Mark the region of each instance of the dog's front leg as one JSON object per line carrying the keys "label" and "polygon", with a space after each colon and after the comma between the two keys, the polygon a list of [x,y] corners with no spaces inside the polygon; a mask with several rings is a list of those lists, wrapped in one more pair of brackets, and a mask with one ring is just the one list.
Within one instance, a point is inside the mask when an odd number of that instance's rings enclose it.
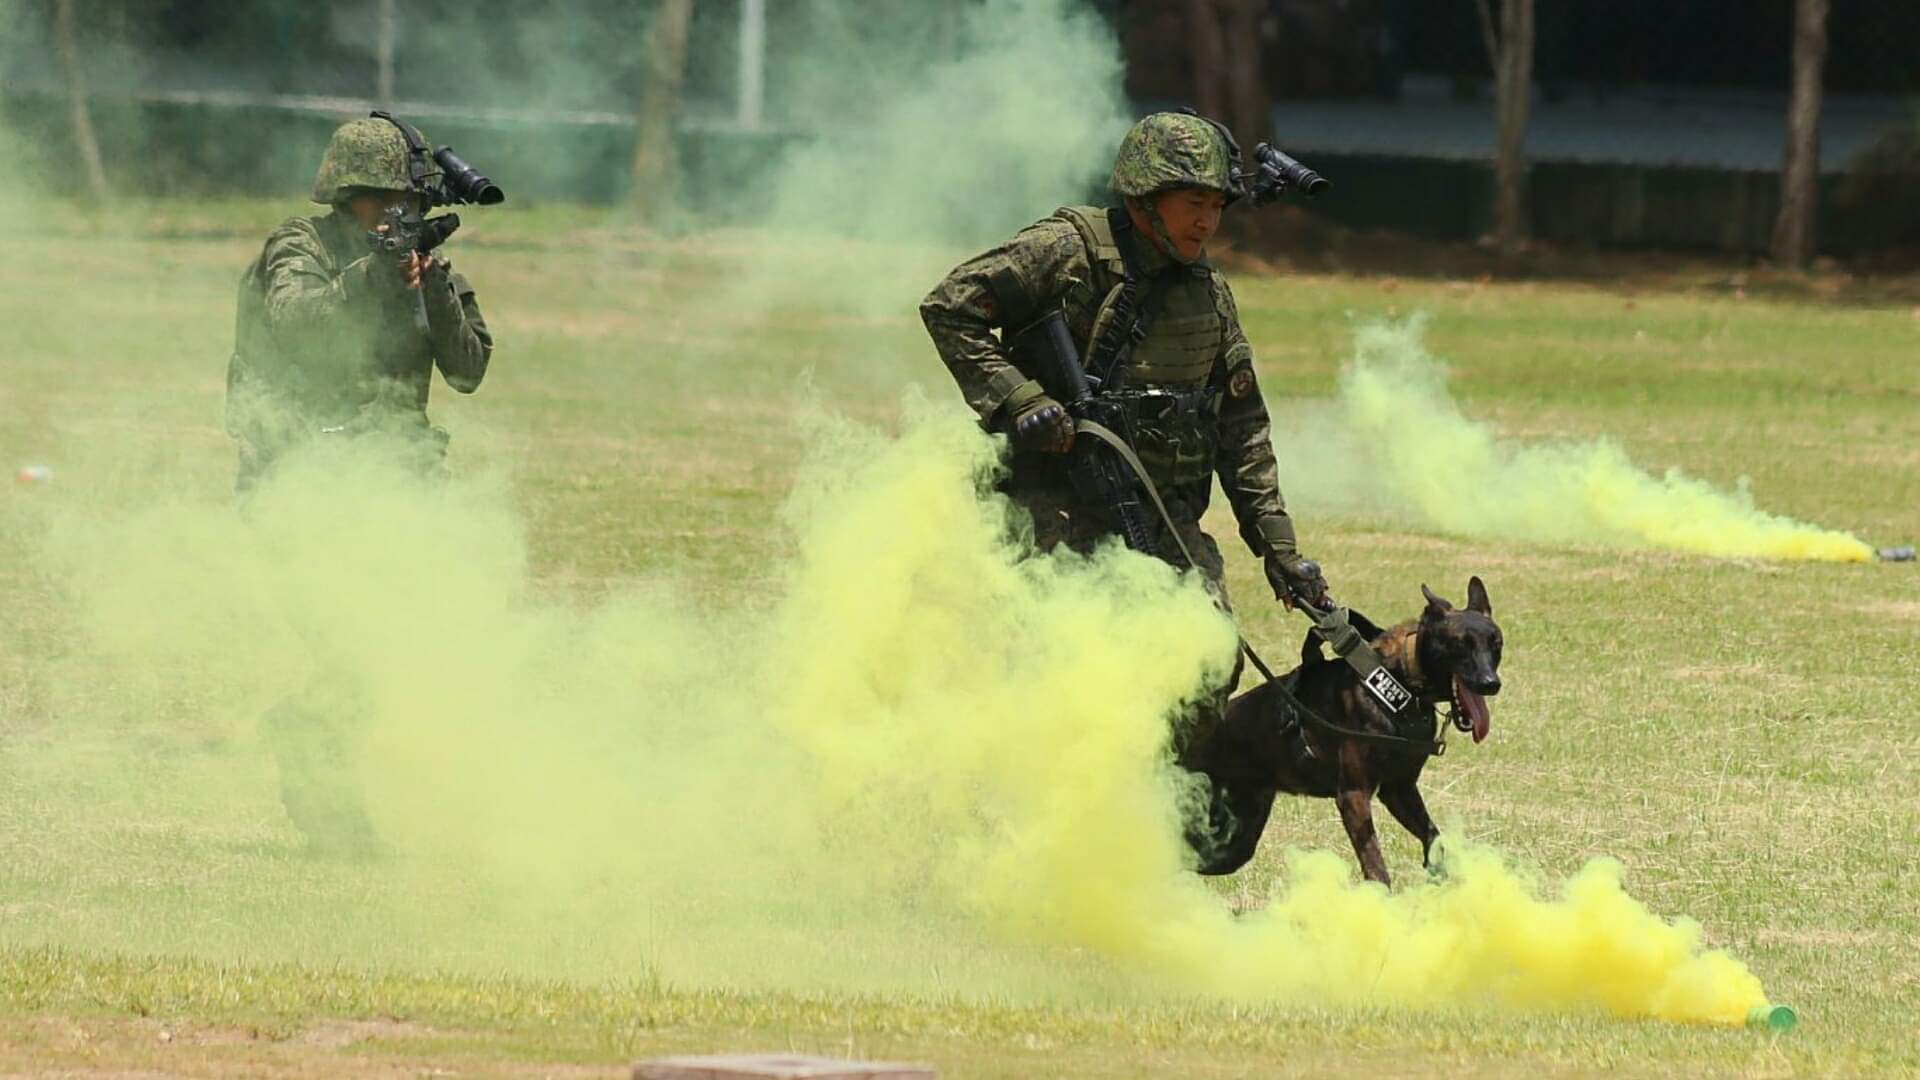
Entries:
{"label": "dog's front leg", "polygon": [[1439,831],[1433,823],[1415,783],[1408,783],[1402,786],[1380,789],[1379,799],[1397,821],[1422,844],[1423,866],[1433,869],[1432,855],[1434,847],[1439,838]]}
{"label": "dog's front leg", "polygon": [[1340,764],[1340,779],[1335,798],[1342,820],[1366,878],[1390,886],[1390,879],[1378,843],[1372,812],[1373,785],[1366,773],[1365,751],[1349,742],[1342,749]]}
{"label": "dog's front leg", "polygon": [[1337,805],[1365,877],[1369,880],[1390,886],[1390,879],[1379,848],[1371,810],[1372,792],[1365,789],[1342,788],[1336,795]]}

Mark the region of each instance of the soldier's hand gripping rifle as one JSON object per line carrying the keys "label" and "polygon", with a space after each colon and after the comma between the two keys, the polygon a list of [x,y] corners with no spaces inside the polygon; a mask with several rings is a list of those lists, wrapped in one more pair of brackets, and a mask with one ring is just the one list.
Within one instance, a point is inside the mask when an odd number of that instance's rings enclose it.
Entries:
{"label": "soldier's hand gripping rifle", "polygon": [[1067,469],[1077,497],[1110,513],[1129,549],[1157,556],[1153,527],[1140,497],[1137,464],[1126,459],[1132,435],[1128,410],[1121,401],[1100,396],[1090,382],[1061,311],[1056,309],[1008,338],[1008,349],[1022,368],[1037,380],[1050,396],[1061,402],[1075,421],[1076,432]]}
{"label": "soldier's hand gripping rifle", "polygon": [[425,256],[446,241],[461,225],[459,216],[453,212],[426,219],[416,208],[395,205],[384,212],[381,222],[383,227],[368,233],[368,242],[375,250],[400,256],[408,251]]}
{"label": "soldier's hand gripping rifle", "polygon": [[[458,214],[449,213],[427,218],[416,208],[409,206],[392,206],[384,212],[380,225],[367,233],[367,240],[377,259],[383,257],[393,262],[396,269],[414,255],[426,258],[461,226]],[[429,331],[424,296],[416,289],[414,293],[414,323],[422,335]]]}

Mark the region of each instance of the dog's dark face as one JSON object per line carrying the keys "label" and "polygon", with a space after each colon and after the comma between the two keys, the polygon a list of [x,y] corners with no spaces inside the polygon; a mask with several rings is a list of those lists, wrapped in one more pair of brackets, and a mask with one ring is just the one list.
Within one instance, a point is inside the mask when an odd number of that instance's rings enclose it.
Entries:
{"label": "dog's dark face", "polygon": [[1502,686],[1498,671],[1503,643],[1501,631],[1492,618],[1489,598],[1481,580],[1476,576],[1469,580],[1467,609],[1457,609],[1423,585],[1422,591],[1427,603],[1420,621],[1422,663],[1428,666],[1428,678],[1437,680],[1443,674],[1451,681],[1455,705],[1470,722],[1474,741],[1484,740],[1490,727],[1490,711],[1484,698],[1496,695]]}

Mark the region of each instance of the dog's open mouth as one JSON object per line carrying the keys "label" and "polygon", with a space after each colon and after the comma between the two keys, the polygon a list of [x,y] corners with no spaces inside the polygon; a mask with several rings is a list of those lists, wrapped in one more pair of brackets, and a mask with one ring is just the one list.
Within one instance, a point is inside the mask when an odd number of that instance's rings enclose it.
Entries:
{"label": "dog's open mouth", "polygon": [[1453,680],[1454,700],[1456,708],[1456,717],[1463,718],[1469,723],[1473,741],[1479,743],[1487,737],[1490,726],[1490,710],[1484,697],[1467,687],[1457,675]]}

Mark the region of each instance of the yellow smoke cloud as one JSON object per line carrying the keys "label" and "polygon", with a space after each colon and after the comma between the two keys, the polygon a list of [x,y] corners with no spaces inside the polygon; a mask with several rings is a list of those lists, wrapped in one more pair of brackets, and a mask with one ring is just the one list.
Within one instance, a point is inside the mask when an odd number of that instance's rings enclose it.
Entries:
{"label": "yellow smoke cloud", "polygon": [[1634,466],[1617,444],[1605,441],[1518,446],[1502,442],[1488,426],[1464,417],[1447,392],[1439,368],[1420,343],[1421,319],[1369,325],[1357,332],[1355,359],[1343,375],[1340,403],[1344,444],[1370,463],[1366,483],[1380,485],[1428,526],[1451,533],[1529,541],[1649,548],[1720,557],[1859,562],[1872,560],[1873,549],[1855,536],[1798,522],[1758,509],[1744,490],[1729,493],[1673,470],[1656,477]]}
{"label": "yellow smoke cloud", "polygon": [[[825,423],[786,513],[792,569],[767,608],[727,614],[699,610],[653,586],[585,606],[543,598],[529,583],[521,532],[500,491],[486,485],[427,486],[345,447],[292,467],[244,509],[185,503],[67,518],[49,534],[86,636],[84,679],[115,694],[70,687],[62,728],[39,746],[80,738],[85,725],[191,713],[226,741],[194,768],[152,767],[167,730],[147,730],[123,780],[145,798],[168,782],[204,828],[292,841],[272,790],[273,759],[250,733],[260,713],[292,697],[347,723],[352,774],[396,857],[373,867],[254,882],[181,870],[191,920],[142,919],[131,947],[621,977],[643,970],[682,984],[1145,1001],[1179,998],[1590,1012],[1733,1024],[1766,999],[1757,978],[1727,954],[1703,948],[1696,925],[1661,919],[1622,890],[1617,866],[1599,861],[1553,889],[1481,849],[1454,850],[1449,881],[1392,892],[1357,882],[1344,854],[1291,853],[1280,893],[1237,916],[1190,871],[1180,826],[1185,785],[1164,763],[1165,716],[1233,661],[1235,632],[1193,581],[1122,549],[1036,558],[1020,544],[1008,504],[990,492],[996,447],[965,420],[916,408],[900,438]],[[99,754],[87,757],[90,803],[113,803],[113,772]],[[115,946],[99,929],[77,944]]]}
{"label": "yellow smoke cloud", "polygon": [[1231,659],[1236,640],[1193,583],[1175,583],[1162,565],[1114,547],[1090,563],[1071,556],[1022,560],[1002,543],[1003,503],[973,499],[968,481],[987,465],[981,439],[946,422],[927,422],[800,505],[801,566],[775,625],[786,683],[777,707],[786,728],[817,757],[837,791],[887,790],[887,800],[956,845],[942,866],[964,902],[998,932],[1092,948],[1194,993],[1241,998],[1422,1005],[1492,1002],[1520,1009],[1590,1009],[1675,1020],[1738,1023],[1766,998],[1757,979],[1728,954],[1702,949],[1697,925],[1662,921],[1622,890],[1616,863],[1590,863],[1551,898],[1486,850],[1454,854],[1454,883],[1393,892],[1352,882],[1348,860],[1325,853],[1294,855],[1287,890],[1259,910],[1236,917],[1188,871],[1177,811],[1181,784],[1163,767],[1164,716]]}

